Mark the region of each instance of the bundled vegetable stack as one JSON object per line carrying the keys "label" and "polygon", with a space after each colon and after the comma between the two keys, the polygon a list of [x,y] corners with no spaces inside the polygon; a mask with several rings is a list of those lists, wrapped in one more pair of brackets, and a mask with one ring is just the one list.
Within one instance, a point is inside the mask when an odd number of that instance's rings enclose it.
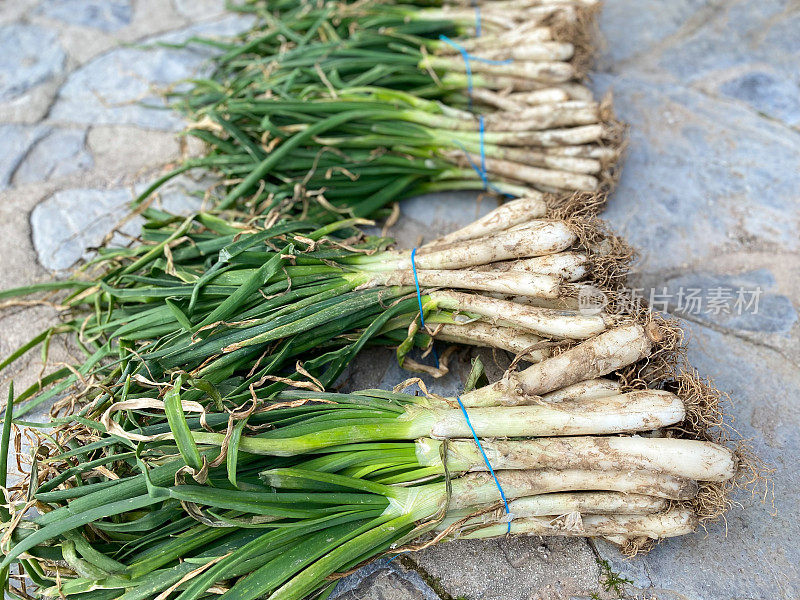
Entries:
{"label": "bundled vegetable stack", "polygon": [[[195,121],[190,133],[208,144],[208,156],[189,160],[143,193],[143,202],[168,179],[191,168],[212,168],[224,177],[217,208],[181,219],[144,204],[142,238],[127,248],[103,249],[71,279],[0,292],[6,307],[28,293],[55,293],[63,322],[39,334],[0,364],[0,371],[41,344],[45,360],[53,336],[66,336],[86,357],[46,375],[7,403],[0,450],[5,461],[18,420],[36,446],[26,478],[10,488],[3,520],[1,581],[12,575],[16,596],[94,600],[292,599],[326,598],[342,574],[373,558],[459,537],[476,538],[519,534],[602,536],[634,552],[656,539],[684,534],[725,509],[725,496],[739,467],[737,456],[713,440],[720,417],[714,393],[677,366],[678,329],[638,306],[627,311],[618,299],[631,251],[589,214],[602,201],[586,193],[559,200],[542,192],[607,189],[619,151],[618,129],[580,82],[593,0],[496,0],[476,8],[463,1],[431,7],[429,3],[303,3],[248,2],[237,9],[259,14],[259,24],[241,40],[224,46],[212,79],[199,81],[178,103]],[[342,393],[329,391],[352,360],[368,345],[392,345],[401,365],[440,375],[447,361],[430,368],[411,359],[412,350],[431,354],[435,340],[505,349],[516,356],[505,376],[453,398],[376,390]],[[404,196],[442,189],[488,189],[517,198],[461,230],[411,250],[392,249],[390,239],[364,234],[365,218]],[[55,399],[50,432],[18,418]],[[610,309],[584,310],[582,298],[610,297]]]}
{"label": "bundled vegetable stack", "polygon": [[156,223],[144,232],[145,243],[137,247],[104,252],[90,265],[101,272],[93,279],[81,274],[69,280],[0,293],[0,299],[55,287],[76,290],[59,302],[65,309],[64,323],[35,337],[0,365],[0,369],[56,334],[70,334],[87,355],[86,362],[64,367],[23,391],[16,401],[26,402],[20,415],[80,382],[83,392],[70,398],[82,401],[100,394],[106,386],[122,385],[131,375],[135,393],[140,378],[162,378],[177,370],[190,374],[203,390],[236,376],[234,388],[218,392],[236,397],[268,382],[267,393],[285,385],[281,373],[298,359],[304,359],[304,368],[288,375],[290,379],[304,378],[324,388],[332,384],[350,361],[366,344],[396,344],[401,365],[413,346],[429,348],[435,335],[446,341],[498,347],[537,361],[577,340],[583,340],[615,326],[617,317],[601,312],[586,315],[577,304],[583,290],[612,289],[624,278],[629,251],[619,240],[604,233],[595,219],[526,219],[546,212],[546,203],[535,197],[508,202],[469,227],[411,252],[387,250],[388,239],[365,237],[352,228],[358,221],[344,220],[320,228],[304,220],[238,225],[204,213],[191,218]]}
{"label": "bundled vegetable stack", "polygon": [[362,217],[376,215],[388,203],[425,192],[444,190],[488,190],[510,197],[521,197],[532,191],[606,191],[613,179],[620,148],[620,128],[611,117],[610,108],[595,101],[590,90],[581,84],[589,16],[596,3],[575,1],[522,4],[492,2],[480,9],[481,36],[475,37],[476,12],[471,8],[422,8],[389,3],[299,5],[282,11],[277,22],[270,11],[283,6],[269,2],[265,10],[250,7],[263,17],[254,30],[216,59],[213,79],[198,81],[192,91],[178,96],[176,103],[195,122],[188,132],[208,145],[207,157],[190,159],[144,193],[145,198],[169,177],[198,166],[214,168],[226,182],[217,201],[220,207],[310,215],[316,219],[336,213]]}
{"label": "bundled vegetable stack", "polygon": [[[665,324],[631,322],[492,384],[455,398],[421,397],[375,390],[345,394],[290,390],[263,399],[258,392],[242,406],[207,395],[196,402],[184,399],[195,392],[180,375],[173,385],[150,384],[150,394],[131,395],[128,389],[56,429],[52,443],[40,439],[36,475],[26,484],[43,515],[20,522],[5,538],[10,541],[3,568],[18,559],[46,597],[89,598],[158,598],[299,599],[333,590],[335,575],[387,551],[396,553],[421,536],[425,544],[453,537],[483,537],[515,533],[605,536],[620,541],[684,535],[696,526],[700,487],[717,487],[734,475],[737,461],[727,449],[712,443],[674,437],[688,422],[701,416],[691,397],[655,389],[634,389],[598,376],[655,356],[668,335]],[[659,434],[643,437],[630,434],[655,429]],[[469,436],[484,437],[479,450]],[[501,488],[508,506],[498,504]]]}
{"label": "bundled vegetable stack", "polygon": [[[39,437],[30,478],[15,489],[5,536],[5,569],[17,560],[42,595],[85,599],[140,598],[300,598],[333,590],[330,577],[387,552],[457,537],[482,537],[515,533],[603,536],[635,549],[645,541],[687,533],[719,506],[720,492],[736,472],[736,460],[729,450],[707,441],[702,424],[714,418],[713,407],[675,387],[670,353],[677,334],[670,325],[646,315],[594,314],[552,306],[572,303],[576,286],[586,285],[603,264],[602,279],[612,288],[615,257],[602,254],[617,245],[579,220],[523,219],[546,208],[539,198],[510,201],[474,224],[410,253],[386,250],[386,240],[352,235],[352,219],[321,227],[302,221],[238,225],[208,214],[158,224],[153,213],[143,246],[103,253],[94,266],[102,269],[99,280],[74,279],[41,287],[78,288],[63,301],[73,312],[62,327],[34,339],[23,351],[59,332],[72,332],[92,356],[20,394],[23,412],[73,385],[71,400],[85,404],[75,415],[54,419],[55,432]],[[530,366],[456,398],[420,397],[376,390],[344,394],[323,391],[367,342],[392,342],[391,332],[402,331],[401,348],[420,341],[419,305],[431,323],[480,324],[495,336],[471,341],[499,345],[520,335],[534,343],[522,352]],[[412,284],[415,275],[425,289],[418,297]],[[440,284],[470,292],[435,289]],[[292,373],[290,359],[303,358]],[[25,514],[34,505],[42,516]]]}

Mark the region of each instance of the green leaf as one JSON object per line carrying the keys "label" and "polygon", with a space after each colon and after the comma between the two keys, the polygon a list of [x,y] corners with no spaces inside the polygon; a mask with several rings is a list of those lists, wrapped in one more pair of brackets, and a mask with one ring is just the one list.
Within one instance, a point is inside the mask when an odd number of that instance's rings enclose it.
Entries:
{"label": "green leaf", "polygon": [[234,487],[237,487],[237,469],[239,446],[243,432],[248,420],[248,416],[237,422],[234,426],[229,442],[226,458],[227,475],[230,482]]}
{"label": "green leaf", "polygon": [[99,520],[126,512],[142,509],[162,501],[161,499],[144,495],[109,503],[77,514],[72,514],[43,527],[35,531],[12,547],[6,554],[0,565],[0,569],[7,567],[23,553],[36,546],[52,539],[68,531]]}
{"label": "green leaf", "polygon": [[192,332],[192,325],[190,320],[175,302],[169,298],[165,298],[165,303],[185,332]]}
{"label": "green leaf", "polygon": [[196,326],[196,330],[210,324],[225,320],[232,316],[250,297],[254,293],[272,277],[279,269],[283,262],[280,254],[291,254],[294,247],[290,244],[284,248],[282,252],[276,255],[254,272],[247,281],[243,284]]}
{"label": "green leaf", "polygon": [[184,378],[181,376],[170,391],[164,397],[164,410],[168,420],[170,429],[174,437],[180,453],[186,464],[196,471],[201,471],[203,464],[202,459],[185,417],[181,401],[181,386]]}

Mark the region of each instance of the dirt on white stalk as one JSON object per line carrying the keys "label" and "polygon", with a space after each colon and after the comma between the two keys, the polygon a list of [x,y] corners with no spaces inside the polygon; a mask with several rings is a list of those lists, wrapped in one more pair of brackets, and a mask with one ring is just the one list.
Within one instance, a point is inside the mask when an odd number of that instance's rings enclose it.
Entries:
{"label": "dirt on white stalk", "polygon": [[509,373],[496,383],[465,394],[462,398],[466,406],[483,406],[504,397],[537,396],[589,379],[601,377],[649,356],[657,331],[636,323],[614,327],[559,354],[533,365],[522,371]]}
{"label": "dirt on white stalk", "polygon": [[[618,540],[633,537],[645,537],[651,539],[659,539],[690,534],[697,528],[698,522],[696,515],[690,509],[676,508],[663,513],[640,515],[626,515],[622,514],[610,515],[579,515],[570,522],[570,515],[564,515],[554,519],[549,517],[532,517],[512,520],[510,531],[512,535],[588,537],[609,536]],[[469,539],[482,539],[507,536],[508,525],[502,523],[457,533],[454,537]]]}
{"label": "dirt on white stalk", "polygon": [[[517,440],[484,440],[481,445],[494,469],[547,469],[566,470],[571,469],[613,471],[646,470],[694,480],[720,482],[730,479],[736,474],[737,462],[733,452],[717,444],[703,441],[673,438],[648,438],[635,436],[595,437],[590,436]],[[474,442],[454,440],[446,444],[448,468],[455,472],[488,470],[482,456]],[[416,442],[418,461],[424,465],[441,465],[442,441],[422,439]]]}

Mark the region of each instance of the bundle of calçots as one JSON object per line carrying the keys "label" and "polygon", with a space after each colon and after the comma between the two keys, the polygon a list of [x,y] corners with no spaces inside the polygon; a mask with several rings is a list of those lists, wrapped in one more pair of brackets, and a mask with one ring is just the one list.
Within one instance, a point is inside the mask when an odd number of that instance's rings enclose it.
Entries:
{"label": "bundle of cal\u00e7ots", "polygon": [[[588,213],[603,200],[587,194],[557,201],[540,192],[608,188],[619,152],[619,128],[581,83],[593,0],[496,0],[475,6],[470,2],[306,2],[252,0],[235,8],[260,17],[252,31],[222,48],[212,75],[175,100],[195,121],[189,132],[208,144],[209,152],[161,178],[142,195],[143,202],[170,177],[195,167],[215,169],[224,178],[215,210],[181,218],[141,205],[146,224],[140,240],[125,249],[104,249],[71,279],[0,293],[7,306],[26,294],[53,292],[62,310],[62,324],[42,332],[0,364],[1,370],[41,344],[45,361],[52,336],[65,335],[86,357],[43,376],[7,404],[0,450],[5,461],[12,438],[11,411],[35,446],[30,471],[9,493],[8,510],[3,509],[1,581],[19,564],[13,592],[19,596],[100,600],[281,599],[326,598],[341,574],[375,557],[450,539],[520,534],[602,536],[634,552],[654,540],[691,532],[700,521],[720,513],[740,460],[709,432],[720,423],[714,392],[676,366],[677,328],[644,310],[581,310],[580,299],[600,292],[615,302],[631,252]],[[443,373],[410,360],[411,349],[429,352],[435,340],[500,348],[518,357],[504,377],[453,398],[376,390],[342,393],[328,391],[366,345],[390,345],[403,366]],[[389,239],[362,234],[363,218],[406,196],[444,189],[487,189],[517,198],[469,226],[413,250],[391,250]],[[26,412],[56,399],[50,430],[19,420]]]}
{"label": "bundle of cal\u00e7ots", "polygon": [[[595,3],[559,2],[515,8],[493,3],[482,9],[483,36],[455,44],[446,36],[472,33],[476,19],[473,9],[423,9],[390,3],[301,5],[282,12],[280,23],[271,14],[282,3],[268,3],[257,26],[215,60],[215,74],[175,100],[194,122],[189,131],[208,145],[207,156],[188,160],[144,193],[143,199],[170,177],[196,166],[215,169],[227,184],[217,201],[220,207],[310,215],[317,220],[337,212],[362,217],[376,215],[388,203],[425,192],[444,190],[489,190],[517,198],[534,189],[554,192],[607,190],[614,175],[620,144],[620,127],[580,81],[581,71],[576,64],[576,43],[586,37],[586,19],[581,16]],[[457,47],[469,52],[466,62]]]}
{"label": "bundle of cal\u00e7ots", "polygon": [[[703,509],[700,488],[717,489],[736,474],[736,458],[725,447],[687,438],[687,424],[705,418],[702,406],[690,395],[596,378],[613,370],[642,371],[668,338],[668,323],[653,321],[646,325],[630,322],[492,384],[451,399],[371,390],[347,394],[292,390],[266,395],[256,388],[249,398],[220,398],[192,387],[183,375],[171,383],[150,382],[148,391],[132,394],[129,386],[74,418],[67,418],[38,449],[36,474],[17,490],[35,499],[43,515],[23,518],[9,534],[4,568],[18,558],[44,596],[82,599],[145,598],[301,599],[331,592],[337,574],[386,552],[397,552],[418,538],[425,544],[455,537],[499,536],[513,534],[605,536],[617,542],[668,537],[692,532]],[[471,436],[475,433],[494,470],[495,482]],[[499,501],[502,486],[510,516]]]}
{"label": "bundle of cal\u00e7ots", "polygon": [[[366,343],[397,345],[400,363],[414,346],[427,348],[435,335],[446,341],[494,346],[537,362],[554,351],[612,328],[625,317],[579,310],[578,301],[583,290],[614,289],[625,274],[629,252],[621,242],[605,234],[595,218],[527,219],[546,213],[547,203],[533,197],[509,202],[464,229],[416,250],[412,266],[411,251],[387,250],[389,239],[365,237],[353,227],[360,221],[347,219],[321,227],[307,221],[286,220],[271,224],[262,217],[242,226],[205,213],[190,217],[151,221],[139,246],[102,252],[83,272],[68,280],[2,292],[0,299],[55,288],[75,290],[59,301],[64,308],[64,323],[39,334],[0,365],[0,369],[56,334],[67,334],[87,353],[85,362],[63,367],[19,393],[20,415],[80,383],[70,400],[106,399],[108,386],[121,385],[132,375],[133,393],[145,380],[161,380],[176,371],[186,372],[202,390],[226,383],[216,394],[237,396],[266,383],[266,393],[285,387],[284,370],[302,358],[304,367],[287,375],[327,389]],[[88,267],[99,269],[99,274],[89,278]],[[421,329],[420,306],[427,322]],[[415,279],[423,293],[416,294]]]}

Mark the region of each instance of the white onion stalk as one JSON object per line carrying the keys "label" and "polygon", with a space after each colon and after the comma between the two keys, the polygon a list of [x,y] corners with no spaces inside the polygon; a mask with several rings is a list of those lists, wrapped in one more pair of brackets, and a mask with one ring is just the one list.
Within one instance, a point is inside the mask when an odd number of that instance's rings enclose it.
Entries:
{"label": "white onion stalk", "polygon": [[476,271],[513,272],[523,272],[543,274],[558,277],[565,281],[573,282],[583,279],[589,275],[589,257],[584,253],[567,251],[539,257],[494,263],[475,267]]}
{"label": "white onion stalk", "polygon": [[[602,314],[583,314],[578,311],[556,310],[527,306],[505,300],[474,294],[469,294],[452,291],[433,291],[428,295],[437,308],[462,311],[481,316],[482,320],[503,326],[524,330],[555,339],[587,339],[604,331],[614,323],[613,317]],[[491,273],[481,272],[481,276]]]}
{"label": "white onion stalk", "polygon": [[[476,4],[486,8],[497,10],[508,9],[514,7],[518,8],[547,6],[548,7],[559,7],[563,9],[588,8],[595,8],[601,5],[600,0],[482,0]],[[449,0],[447,4],[459,6],[468,6],[472,4],[470,0]]]}
{"label": "white onion stalk", "polygon": [[399,269],[389,272],[385,272],[372,275],[368,283],[361,286],[362,288],[380,285],[387,286],[414,286],[417,280],[421,287],[441,287],[510,294],[520,294],[528,296],[547,298],[557,298],[563,294],[563,281],[555,276],[527,273],[502,273],[448,270],[417,269],[416,280],[412,269]]}
{"label": "white onion stalk", "polygon": [[[525,165],[533,167],[541,167],[578,174],[593,175],[599,173],[602,169],[602,163],[599,159],[556,155],[551,152],[552,148],[545,149],[541,148],[536,151],[526,148],[492,146],[485,149],[485,155],[490,158],[501,159],[512,163]],[[472,153],[479,152],[479,148],[469,148]],[[455,158],[458,154],[452,154]]]}
{"label": "white onion stalk", "polygon": [[469,392],[462,397],[465,406],[487,406],[497,402],[499,398],[508,397],[513,400],[525,395],[540,395],[585,380],[603,376],[623,367],[634,363],[650,354],[654,336],[658,335],[658,331],[646,331],[644,327],[636,322],[608,330],[562,353],[535,364],[520,372],[507,374],[504,378],[494,384]]}
{"label": "white onion stalk", "polygon": [[[685,416],[685,408],[682,400],[676,395],[661,390],[642,390],[598,399],[584,399],[553,404],[522,404],[529,400],[524,397],[510,398],[504,395],[485,407],[474,407],[469,409],[470,422],[480,437],[530,437],[587,435],[648,431],[680,422]],[[416,422],[413,428],[413,437],[454,438],[470,438],[472,434],[461,410],[435,410],[426,415],[425,422],[418,421],[413,409],[409,409],[411,420]],[[455,404],[451,399],[443,402]],[[466,395],[460,398],[465,401]]]}
{"label": "white onion stalk", "polygon": [[[491,34],[467,38],[459,40],[460,45],[471,53],[478,54],[490,49],[511,48],[524,43],[535,43],[550,42],[554,40],[554,35],[551,28],[528,24],[500,34]],[[431,44],[437,54],[446,55],[453,55],[459,52],[456,48],[445,42],[439,44]]]}
{"label": "white onion stalk", "polygon": [[464,241],[498,233],[516,225],[522,224],[534,219],[540,219],[547,214],[547,205],[542,194],[533,192],[527,196],[507,202],[466,226],[449,234],[436,239],[422,247],[424,248]]}
{"label": "white onion stalk", "polygon": [[538,42],[530,42],[511,47],[482,49],[479,54],[483,58],[493,60],[504,60],[511,59],[517,61],[568,61],[573,57],[575,48],[570,42],[540,41]]}
{"label": "white onion stalk", "polygon": [[529,106],[515,113],[497,112],[487,115],[484,119],[486,126],[495,129],[526,131],[530,129],[547,129],[558,127],[581,125],[596,123],[600,119],[599,104],[595,102],[587,102],[571,100],[559,103]]}
{"label": "white onion stalk", "polygon": [[[485,90],[503,97],[519,106],[525,106],[537,104],[537,94],[546,90],[550,95],[553,90],[559,90],[566,95],[562,99],[591,102],[595,100],[593,91],[581,83],[569,82],[554,84],[509,77],[492,77],[488,74],[479,74],[474,76],[475,83],[480,83],[482,87],[476,87],[475,90]],[[466,76],[459,73],[449,73],[443,77],[442,81],[453,85],[466,83]],[[496,96],[491,96],[489,104],[492,100],[497,101]]]}
{"label": "white onion stalk", "polygon": [[[584,174],[547,168],[547,169],[509,161],[496,159],[488,155],[483,160],[488,171],[494,175],[514,181],[540,186],[548,186],[554,188],[591,192],[597,190],[600,182],[593,176]],[[466,161],[467,155],[474,165],[481,161],[480,156],[470,153],[466,155],[462,152],[449,152],[448,156],[457,161]]]}
{"label": "white onion stalk", "polygon": [[[429,245],[420,249],[415,256],[416,269],[454,269],[471,267],[500,261],[546,255],[564,251],[578,240],[569,222],[558,220],[534,219],[479,238],[463,239],[444,244],[438,241],[435,245]],[[381,256],[378,268],[382,270],[392,267],[401,269],[409,268],[411,252],[407,251],[386,252]],[[360,269],[367,270],[372,262],[368,256],[356,263]]]}
{"label": "white onion stalk", "polygon": [[[659,497],[672,500],[689,500],[697,496],[698,486],[694,481],[649,471],[602,471],[572,469],[568,470],[508,470],[494,472],[507,498],[514,498],[555,492],[576,491],[610,491]],[[493,491],[486,483],[494,481],[489,473],[469,473],[452,480],[452,495],[449,508],[453,510],[468,509],[483,505],[495,503],[500,499],[496,485]]]}
{"label": "white onion stalk", "polygon": [[[391,440],[412,440],[423,437],[440,438],[470,438],[473,430],[479,437],[529,437],[597,435],[643,431],[672,425],[683,420],[685,413],[683,401],[675,395],[660,391],[640,391],[618,396],[550,405],[542,404],[469,409],[470,426],[459,408],[437,408],[456,404],[455,399],[420,398],[417,404],[406,407],[404,412],[378,424],[356,422],[337,424],[312,434],[289,437],[260,437],[256,435],[241,436],[240,447],[242,451],[254,454],[288,456],[312,452],[342,444]],[[193,430],[191,434],[196,443],[217,446],[226,442],[224,434]],[[113,413],[127,409],[128,405],[123,402],[112,405],[103,416],[102,421],[116,435],[126,435],[112,420]],[[161,401],[152,400],[148,407],[158,408]],[[172,434],[167,433],[158,439],[169,439]]]}
{"label": "white onion stalk", "polygon": [[[563,102],[570,99],[569,95],[565,90],[556,87],[552,88],[545,88],[524,94],[524,98],[512,98],[510,94],[504,94],[486,89],[473,90],[473,98],[482,103],[504,111],[511,111],[520,110],[527,106],[535,106]],[[522,96],[522,92],[518,95]]]}
{"label": "white onion stalk", "polygon": [[[666,499],[652,496],[614,492],[600,491],[598,492],[558,492],[522,497],[509,501],[509,511],[515,519],[535,517],[555,517],[571,513],[598,514],[632,514],[641,515],[662,512],[670,505]],[[505,509],[501,508],[498,510],[473,516],[463,526],[488,524],[492,525],[507,519]],[[437,530],[443,530],[456,521],[468,517],[472,514],[469,510],[450,510],[445,520],[437,526]]]}
{"label": "white onion stalk", "polygon": [[622,385],[619,381],[601,378],[597,378],[580,382],[546,394],[541,396],[542,400],[546,402],[556,403],[568,400],[572,400],[609,397],[622,393]]}
{"label": "white onion stalk", "polygon": [[[631,506],[650,512],[657,507],[663,506],[663,500],[685,500],[693,498],[698,488],[693,482],[650,473],[594,473],[590,471],[535,472],[517,471],[498,471],[497,477],[509,501],[538,497],[542,500],[523,500],[517,504],[523,514],[584,504],[599,506],[602,512],[608,511],[621,502],[618,495],[631,496]],[[412,515],[418,519],[429,517],[446,505],[449,515],[472,514],[478,509],[497,505],[498,490],[493,478],[487,474],[470,474],[451,480],[451,491],[449,499],[444,482],[408,487],[390,487],[389,506],[383,514],[394,516]],[[291,469],[275,469],[260,472],[265,483],[276,488],[297,488],[296,475]],[[576,492],[603,492],[589,496],[582,501]],[[506,528],[507,515],[498,512],[497,516]],[[513,523],[524,523],[529,517],[511,520],[513,534]],[[547,500],[546,496],[558,494],[555,501]],[[312,472],[301,470],[297,471],[301,476]],[[656,498],[648,500],[642,497]]]}
{"label": "white onion stalk", "polygon": [[[482,29],[488,33],[511,30],[523,23],[543,23],[550,18],[557,16],[565,19],[577,17],[575,6],[555,4],[539,5],[533,6],[521,3],[507,3],[497,6],[493,3],[483,5],[481,17]],[[447,19],[467,23],[474,19],[474,11],[469,8],[464,8],[452,6],[444,6],[440,8],[419,9],[420,15],[429,20]]]}
{"label": "white onion stalk", "polygon": [[[598,123],[600,116],[597,102],[567,101],[562,103],[532,106],[513,112],[494,112],[483,117],[487,131],[517,131],[524,132]],[[433,115],[425,112],[407,112],[406,114],[417,122],[439,128],[445,128],[457,130],[474,131],[476,126],[475,117],[468,113],[464,114],[448,111],[452,116]]]}
{"label": "white onion stalk", "polygon": [[[617,514],[613,515],[581,515],[579,520],[571,526],[569,522],[569,515],[554,519],[547,517],[532,517],[512,520],[510,524],[510,534],[518,535],[589,537],[608,536],[619,537],[646,537],[652,539],[660,539],[684,535],[694,532],[699,522],[694,512],[685,508],[675,508],[663,513],[640,515]],[[506,522],[460,532],[452,537],[468,539],[481,539],[506,536],[509,530]]]}
{"label": "white onion stalk", "polygon": [[[579,242],[576,224],[565,220],[539,219],[521,222],[524,209],[528,207],[540,208],[542,204],[538,199],[527,198],[519,203],[510,203],[509,208],[501,207],[473,226],[419,248],[415,256],[416,278],[411,263],[411,251],[392,251],[349,257],[345,262],[347,268],[353,271],[341,275],[359,289],[380,286],[413,286],[418,282],[421,287],[469,290],[507,297],[521,298],[516,303],[526,302],[525,297],[556,301],[563,298],[565,302],[552,304],[557,309],[578,305],[573,299],[580,293],[579,280],[591,275],[591,254],[569,249]],[[238,283],[224,273],[215,278],[215,283],[232,285]],[[498,220],[510,216],[510,223],[517,223],[497,231]],[[604,327],[592,329],[589,334],[599,333]],[[447,306],[454,309],[471,310],[466,307]],[[501,309],[490,307],[491,315]],[[491,233],[477,237],[472,237],[486,231]],[[502,310],[509,310],[508,303]]]}
{"label": "white onion stalk", "polygon": [[[510,90],[516,93],[537,91],[541,89],[555,87],[566,88],[570,79],[575,76],[575,69],[568,63],[548,62],[528,63],[526,64],[547,65],[541,71],[539,79],[532,77],[528,74],[517,76],[506,75],[486,70],[479,72],[474,72],[472,78],[475,86],[497,91],[504,90]],[[459,70],[455,57],[450,60],[443,60],[439,57],[427,57],[431,59],[436,58],[440,64],[456,67],[440,78],[444,85],[466,85],[468,81],[461,58],[461,66]],[[553,68],[554,74],[547,74],[547,67]],[[583,96],[575,99],[588,99]],[[424,67],[425,63],[423,60],[420,64]],[[473,61],[469,64],[479,64]]]}
{"label": "white onion stalk", "polygon": [[[566,310],[578,311],[580,308],[580,301],[578,295],[562,296],[558,298],[541,298],[516,295],[501,294],[488,292],[485,296],[507,301],[517,304],[540,308],[552,309],[561,311]],[[580,292],[581,286],[576,283],[573,288],[576,292]]]}
{"label": "white onion stalk", "polygon": [[567,145],[564,146],[541,149],[541,152],[553,156],[588,158],[595,159],[606,162],[617,159],[618,151],[611,147],[588,145],[571,146]]}
{"label": "white onion stalk", "polygon": [[479,321],[473,321],[462,325],[452,324],[445,324],[437,325],[434,329],[434,337],[438,340],[457,344],[496,348],[510,352],[515,355],[522,355],[527,362],[538,362],[552,355],[552,350],[546,347],[539,348],[535,347],[542,343],[544,338],[512,328],[492,325]]}
{"label": "white onion stalk", "polygon": [[[682,478],[705,481],[722,482],[734,477],[737,467],[735,455],[725,447],[710,442],[672,438],[646,438],[637,436],[609,437],[573,437],[543,438],[520,440],[483,440],[482,446],[493,469],[547,469],[564,470],[573,469],[609,471],[649,470]],[[447,465],[450,472],[485,471],[487,467],[475,442],[454,440],[447,443]],[[416,441],[416,453],[419,463],[424,466],[442,466],[442,441],[425,438]]]}
{"label": "white onion stalk", "polygon": [[[485,134],[486,143],[497,145],[520,146],[526,147],[531,146],[554,147],[587,144],[600,141],[606,132],[602,124],[591,124],[575,127],[559,128],[537,131],[526,131],[522,132],[508,131],[490,131]],[[458,137],[465,137],[469,141],[477,135],[468,136],[462,134]]]}

